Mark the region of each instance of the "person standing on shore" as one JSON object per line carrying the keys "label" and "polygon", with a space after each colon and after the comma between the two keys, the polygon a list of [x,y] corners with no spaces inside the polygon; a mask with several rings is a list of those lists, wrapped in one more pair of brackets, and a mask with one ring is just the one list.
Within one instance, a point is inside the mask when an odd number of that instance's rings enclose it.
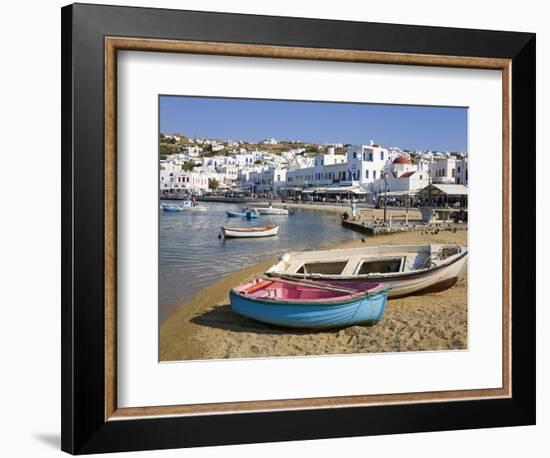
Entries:
{"label": "person standing on shore", "polygon": [[351,205],[351,210],[353,219],[357,218],[356,217],[356,214],[357,206],[354,198],[352,198]]}

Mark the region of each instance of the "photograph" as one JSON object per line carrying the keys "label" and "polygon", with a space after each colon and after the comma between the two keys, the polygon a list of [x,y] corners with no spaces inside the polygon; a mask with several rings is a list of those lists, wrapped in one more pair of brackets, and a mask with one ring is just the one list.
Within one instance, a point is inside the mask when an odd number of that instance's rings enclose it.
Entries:
{"label": "photograph", "polygon": [[158,153],[159,161],[159,361],[211,360],[433,351],[468,350],[468,107],[354,103],[337,101],[260,99],[162,94],[158,96],[159,127]]}
{"label": "photograph", "polygon": [[[455,8],[451,17],[435,4],[411,8],[399,7],[309,10],[288,2],[267,8],[224,8],[139,4],[128,6],[89,4],[66,5],[47,24],[58,24],[49,44],[60,64],[52,74],[56,92],[28,84],[29,100],[57,97],[46,105],[60,108],[60,116],[38,116],[61,147],[61,162],[36,147],[36,170],[55,187],[57,213],[40,204],[30,213],[25,198],[13,200],[29,220],[13,217],[18,233],[33,233],[24,244],[13,242],[14,266],[21,265],[26,275],[14,298],[40,293],[32,302],[39,314],[28,352],[7,352],[28,366],[18,384],[57,364],[61,371],[39,390],[28,390],[38,413],[30,424],[36,443],[53,442],[52,431],[62,451],[73,454],[133,452],[168,453],[175,448],[268,451],[304,444],[295,454],[323,455],[367,449],[373,453],[404,452],[447,449],[454,436],[456,456],[470,456],[489,435],[496,435],[494,454],[509,456],[520,453],[517,443],[535,450],[545,432],[537,425],[540,402],[540,334],[536,311],[540,304],[538,219],[537,200],[545,168],[539,166],[538,92],[542,21],[518,7],[495,16],[493,7]],[[33,52],[13,45],[16,64],[34,56],[52,61],[42,47],[50,33],[38,22],[41,38],[33,41]],[[37,241],[61,264],[29,262],[20,249]],[[54,215],[55,243],[44,243],[42,228],[45,214]],[[53,286],[61,304],[60,314],[44,306],[44,290]],[[36,186],[21,187],[20,167],[14,166],[9,189],[36,194]],[[11,344],[22,341],[18,318],[8,319]],[[17,433],[13,448],[34,457],[28,440]],[[45,334],[59,336],[53,343],[55,361],[45,358]],[[18,91],[13,90],[15,113],[30,114]],[[27,121],[9,139],[29,138]],[[32,139],[48,137],[40,122]],[[26,412],[15,401],[13,417]],[[29,306],[10,307],[28,314]],[[56,413],[48,422],[44,411]]]}

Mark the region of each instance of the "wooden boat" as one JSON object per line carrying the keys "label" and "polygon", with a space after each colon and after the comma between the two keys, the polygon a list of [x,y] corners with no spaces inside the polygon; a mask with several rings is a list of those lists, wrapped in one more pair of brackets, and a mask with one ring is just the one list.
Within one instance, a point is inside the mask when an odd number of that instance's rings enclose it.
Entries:
{"label": "wooden boat", "polygon": [[362,283],[358,288],[344,288],[321,282],[303,281],[284,278],[271,278],[261,277],[230,290],[230,298],[232,310],[240,315],[270,324],[287,327],[317,329],[340,327],[378,321],[382,317],[387,299],[387,290],[383,285],[375,283]]}
{"label": "wooden boat", "polygon": [[367,281],[384,283],[390,287],[389,297],[392,298],[445,290],[453,286],[456,282],[459,275],[466,265],[468,251],[466,246],[452,245],[413,245],[377,246],[361,248],[288,253],[283,256],[278,263],[267,270],[267,276],[282,276],[300,279],[304,278],[334,282],[360,282]]}
{"label": "wooden boat", "polygon": [[272,206],[269,207],[261,207],[253,208],[261,215],[289,215],[289,209],[270,207]]}
{"label": "wooden boat", "polygon": [[266,226],[259,226],[248,228],[241,228],[221,226],[222,235],[227,238],[241,238],[260,237],[273,236],[277,235],[279,227],[278,225],[270,225]]}

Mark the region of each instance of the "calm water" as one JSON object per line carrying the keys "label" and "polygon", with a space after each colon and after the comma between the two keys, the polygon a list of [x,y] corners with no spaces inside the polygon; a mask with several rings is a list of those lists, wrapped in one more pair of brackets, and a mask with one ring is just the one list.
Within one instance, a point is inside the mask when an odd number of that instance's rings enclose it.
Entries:
{"label": "calm water", "polygon": [[[223,276],[270,258],[278,258],[288,251],[297,251],[310,249],[334,243],[361,238],[360,234],[342,227],[339,223],[340,216],[334,213],[306,210],[296,210],[295,215],[283,216],[275,216],[263,215],[254,220],[226,217],[226,210],[238,211],[243,205],[218,203],[199,203],[208,207],[208,212],[168,212],[160,211],[160,310],[160,321],[164,320],[173,310],[176,305],[190,298],[203,287],[211,284]],[[252,239],[218,239],[221,225],[240,227],[275,224],[280,224],[278,236]]]}

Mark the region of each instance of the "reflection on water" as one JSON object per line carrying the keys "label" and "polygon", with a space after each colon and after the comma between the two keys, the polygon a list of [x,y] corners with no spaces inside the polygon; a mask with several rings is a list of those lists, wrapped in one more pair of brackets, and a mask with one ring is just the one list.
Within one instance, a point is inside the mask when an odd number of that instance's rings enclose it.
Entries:
{"label": "reflection on water", "polygon": [[[253,220],[226,217],[226,210],[238,211],[241,206],[221,203],[200,203],[208,207],[208,211],[196,212],[168,212],[160,211],[160,267],[159,290],[159,311],[161,323],[173,310],[175,305],[188,299],[200,289],[214,282],[222,276],[270,258],[278,258],[288,251],[297,251],[310,249],[334,243],[355,239],[361,236],[355,232],[345,229],[339,224],[339,215],[332,213],[307,210],[296,210],[295,215],[283,216],[262,215],[259,219]],[[250,239],[219,239],[220,226],[249,227],[268,224],[280,224],[278,235],[273,237]]]}

